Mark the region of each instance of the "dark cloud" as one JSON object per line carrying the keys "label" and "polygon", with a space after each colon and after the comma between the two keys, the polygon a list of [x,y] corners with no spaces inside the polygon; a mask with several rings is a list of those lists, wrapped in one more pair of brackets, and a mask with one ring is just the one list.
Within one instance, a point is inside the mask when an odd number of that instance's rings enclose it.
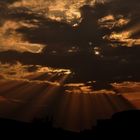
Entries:
{"label": "dark cloud", "polygon": [[[6,19],[14,20],[18,22],[21,21],[25,23],[33,25],[32,27],[24,26],[19,27],[16,31],[16,32],[21,34],[23,35],[25,40],[29,41],[30,43],[34,43],[43,44],[52,47],[52,45],[57,44],[61,47],[65,47],[60,45],[64,44],[68,44],[64,46],[68,46],[77,45],[82,48],[84,47],[88,47],[88,43],[92,41],[95,46],[97,45],[101,46],[105,44],[106,47],[107,40],[103,40],[103,36],[111,34],[111,32],[119,32],[127,30],[134,27],[134,26],[140,22],[139,17],[140,16],[139,11],[140,5],[139,7],[138,0],[130,1],[129,2],[125,0],[112,0],[105,3],[99,3],[98,1],[94,7],[87,5],[81,7],[80,10],[82,18],[82,19],[78,26],[74,28],[69,24],[65,22],[52,20],[48,18],[42,14],[36,12],[29,8],[20,6],[21,7],[17,7],[7,8],[7,5],[19,0],[7,0],[3,2],[1,1],[0,0],[1,11],[5,11],[4,13],[8,12],[8,15],[2,14],[2,18],[1,22],[2,24],[2,20]],[[129,23],[121,27],[114,27],[113,29],[101,28],[98,22],[99,19],[108,15],[110,14],[113,15],[116,19],[119,19],[121,15],[121,17],[130,19]],[[138,34],[136,30],[133,36],[135,36]],[[86,2],[89,3],[89,1]]]}
{"label": "dark cloud", "polygon": [[[106,8],[103,4],[99,4],[94,8],[90,6],[86,5],[80,8],[82,19],[82,20],[78,26],[74,28],[69,24],[65,22],[60,22],[53,20],[47,18],[42,15],[36,13],[30,12],[27,11],[30,9],[21,10],[23,11],[12,15],[15,19],[22,20],[23,22],[23,20],[29,23],[29,22],[36,25],[35,27],[22,27],[17,30],[17,32],[22,33],[26,39],[33,43],[35,43],[46,44],[50,46],[54,44],[58,43],[58,46],[63,43],[68,45],[66,46],[73,45],[78,45],[81,47],[87,47],[87,44],[91,41],[96,43],[97,44],[102,41],[102,37],[106,34],[107,31],[102,29],[101,31],[99,24],[98,26],[98,19],[106,15]],[[35,19],[38,22],[34,23]],[[102,8],[102,12],[100,11]]]}
{"label": "dark cloud", "polygon": [[17,1],[22,1],[20,0],[0,0],[1,5],[2,3],[9,4],[13,3]]}
{"label": "dark cloud", "polygon": [[[89,47],[88,43],[93,41],[94,46],[107,46],[108,41],[107,40],[103,40],[103,37],[112,33],[113,32],[120,32],[129,30],[129,29],[134,27],[135,25],[139,23],[139,16],[138,7],[136,3],[139,1],[135,0],[135,2],[128,2],[125,0],[120,1],[114,0],[110,1],[112,2],[102,3],[97,3],[94,7],[87,5],[81,7],[80,10],[82,18],[82,20],[78,26],[74,28],[72,26],[65,22],[52,20],[43,15],[44,14],[37,13],[26,7],[18,7],[10,9],[11,10],[9,16],[12,20],[23,21],[29,24],[36,25],[32,27],[23,26],[16,30],[19,33],[23,35],[25,40],[27,40],[31,43],[34,43],[43,44],[50,47],[48,48],[50,48],[57,45],[58,47],[55,49],[62,47],[60,48],[65,48],[70,46],[77,45],[82,49],[85,48],[84,51]],[[99,19],[105,16],[110,15],[108,14],[114,15],[115,19],[119,21],[119,18],[126,18],[131,19],[129,23],[121,27],[116,27],[116,25],[113,29],[101,28],[98,22]]]}
{"label": "dark cloud", "polygon": [[7,4],[4,2],[0,1],[0,17],[1,17],[0,21],[0,25],[2,25],[7,15],[8,9]]}
{"label": "dark cloud", "polygon": [[[26,27],[18,29],[17,31],[21,33],[25,36],[28,41],[35,43],[40,43],[47,44],[49,48],[53,48],[54,45],[57,44],[57,48],[54,49],[64,48],[75,45],[78,45],[81,49],[82,51],[83,47],[85,52],[89,46],[89,42],[93,42],[93,47],[97,46],[101,46],[105,51],[108,55],[108,52],[106,51],[110,51],[107,46],[111,43],[111,41],[105,40],[104,41],[103,36],[108,35],[109,35],[113,32],[119,32],[126,31],[131,28],[132,28],[139,23],[139,14],[138,10],[139,5],[137,4],[138,0],[134,0],[134,2],[129,2],[125,0],[118,1],[116,0],[109,2],[103,4],[101,3],[97,3],[95,7],[94,7],[87,5],[83,6],[80,8],[82,19],[82,20],[77,27],[73,28],[72,26],[68,24],[63,22],[53,21],[49,19],[44,18],[44,17],[39,15],[31,16],[38,20],[38,24],[37,27],[29,28]],[[130,19],[130,22],[120,27],[115,27],[112,29],[101,28],[98,22],[99,19],[105,16],[110,15],[108,14],[114,15],[115,19],[118,20],[121,18],[126,18]],[[137,32],[131,37],[135,38],[138,37],[139,32],[135,31]],[[115,55],[119,55],[120,52],[115,54]],[[121,42],[115,42],[120,44],[121,46]],[[27,13],[27,17],[29,16]]]}
{"label": "dark cloud", "polygon": [[139,0],[128,1],[126,0],[112,0],[109,4],[109,8],[110,6],[109,10],[111,11],[108,11],[112,14],[117,15],[115,16],[121,15],[130,19],[131,20],[124,28],[125,30],[130,28],[131,27],[135,26],[136,24],[140,23],[140,18],[139,20],[140,14],[139,10],[140,8]]}
{"label": "dark cloud", "polygon": [[0,21],[0,25],[2,25],[4,23],[6,19],[10,18],[9,14],[10,12],[8,7],[10,3],[11,4],[17,1],[22,1],[20,0],[0,0],[0,17],[1,17]]}
{"label": "dark cloud", "polygon": [[138,12],[140,5],[139,4],[139,0],[135,0],[127,2],[129,1],[126,0],[111,0],[111,2],[109,4],[111,9],[109,10],[114,13],[126,15],[135,13],[139,13],[139,10]]}
{"label": "dark cloud", "polygon": [[[50,21],[46,19],[44,19],[40,17],[40,19],[38,19],[38,17],[35,19],[40,21],[36,24],[36,27],[29,28],[27,27],[23,27],[17,30],[19,32],[23,34],[27,40],[28,40],[34,43],[47,44],[55,42],[57,43],[58,42],[69,42],[71,40],[70,36],[74,34],[71,33],[73,32],[71,27],[68,24],[60,22],[52,21]],[[27,16],[26,18],[28,18]]]}
{"label": "dark cloud", "polygon": [[[59,21],[48,18],[47,13],[43,14],[36,11],[28,7],[21,6],[17,7],[8,7],[8,5],[16,1],[5,1],[0,3],[1,9],[0,7],[1,24],[8,20],[16,21],[17,23],[21,22],[26,23],[13,30],[18,34],[21,34],[25,42],[41,44],[48,46],[44,50],[46,53],[46,49],[55,50],[70,48],[73,46],[77,46],[87,54],[86,49],[89,53],[89,48],[100,47],[104,50],[106,54],[102,57],[97,57],[93,54],[91,58],[89,55],[77,54],[73,56],[66,55],[61,57],[61,52],[59,55],[51,56],[42,54],[22,53],[14,52],[8,51],[10,52],[1,53],[0,58],[4,60],[4,62],[15,60],[16,61],[20,61],[26,64],[36,64],[54,66],[59,67],[74,68],[79,75],[75,75],[79,77],[78,78],[82,77],[91,79],[91,77],[94,78],[106,79],[114,77],[131,77],[134,75],[136,78],[139,73],[140,68],[136,68],[139,63],[139,49],[134,47],[135,48],[124,48],[126,47],[110,48],[108,47],[112,41],[103,39],[104,35],[109,35],[113,32],[120,32],[124,31],[135,30],[135,31],[131,37],[135,38],[139,36],[139,31],[136,29],[132,29],[140,24],[140,16],[139,11],[140,7],[137,0],[130,1],[122,0],[112,0],[105,3],[98,3],[94,6],[85,5],[80,8],[81,15],[81,19],[76,26],[72,26],[72,25],[65,21]],[[99,21],[102,18],[109,15],[113,15],[114,19],[114,23],[120,19],[128,19],[131,21],[126,24],[122,26],[117,27],[115,26],[111,29],[100,26]],[[113,45],[119,42],[113,42]],[[137,69],[137,73],[135,74],[135,69]],[[118,43],[121,47],[121,42]],[[102,72],[104,68],[104,73]],[[81,69],[81,65],[82,67],[82,72]]]}
{"label": "dark cloud", "polygon": [[90,6],[86,5],[80,8],[81,12],[82,20],[77,29],[78,29],[79,34],[78,35],[78,39],[80,43],[82,41],[80,40],[87,42],[85,43],[92,42],[97,45],[101,45],[99,44],[103,42],[102,38],[108,31],[104,29],[101,29],[99,25],[98,20],[102,17],[103,17],[107,14],[107,10],[105,5],[103,4],[96,4],[96,6],[94,8]]}

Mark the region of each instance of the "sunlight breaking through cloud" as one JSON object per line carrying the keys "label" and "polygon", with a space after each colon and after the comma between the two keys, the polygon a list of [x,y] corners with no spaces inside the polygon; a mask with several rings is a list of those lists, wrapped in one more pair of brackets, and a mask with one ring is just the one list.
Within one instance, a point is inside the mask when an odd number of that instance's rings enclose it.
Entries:
{"label": "sunlight breaking through cloud", "polygon": [[[19,81],[30,83],[47,84],[55,85],[56,86],[60,86],[61,84],[61,80],[59,83],[59,77],[60,77],[64,80],[68,79],[67,78],[71,73],[72,72],[68,69],[56,69],[48,67],[44,67],[37,65],[22,65],[21,63],[17,62],[17,64],[13,64],[13,65],[7,63],[5,64],[0,63],[0,72],[1,70],[0,77],[1,77],[0,79],[6,80],[10,80]],[[55,76],[57,80],[51,81]],[[40,77],[44,77],[43,79]]]}

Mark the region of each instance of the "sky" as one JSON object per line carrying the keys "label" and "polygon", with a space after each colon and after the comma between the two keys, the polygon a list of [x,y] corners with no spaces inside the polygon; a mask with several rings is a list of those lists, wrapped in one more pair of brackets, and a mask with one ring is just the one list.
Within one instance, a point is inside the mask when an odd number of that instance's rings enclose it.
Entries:
{"label": "sky", "polygon": [[[85,44],[90,42],[100,46],[106,41],[109,41],[109,45],[116,47],[118,44],[123,46],[130,47],[140,44],[140,38],[139,40],[140,32],[140,22],[139,17],[140,15],[139,10],[140,6],[138,0],[129,1],[123,0],[70,0],[24,0],[0,0],[0,17],[1,15],[0,24],[0,51],[14,50],[22,52],[26,51],[34,53],[38,53],[42,51],[42,49],[48,47],[52,48],[56,46],[63,48],[66,46],[73,46],[77,45],[82,48],[82,45],[79,43],[83,40],[82,44],[86,45]],[[112,42],[118,42],[116,44]]]}
{"label": "sky", "polygon": [[[133,96],[139,102],[135,94],[139,92],[140,83],[134,82],[140,79],[140,31],[140,7],[139,0],[127,1],[129,0],[0,0],[0,86],[0,103],[2,103],[0,114],[4,113],[9,116],[15,117],[22,120],[30,120],[41,116],[45,118],[47,113],[50,116],[54,114],[54,120],[61,126],[66,124],[66,128],[75,129],[75,125],[81,128],[83,127],[89,129],[93,122],[113,112],[114,114],[114,105],[119,111],[128,107],[128,102],[122,100],[122,96],[115,94],[122,93],[129,94],[135,92]],[[100,102],[104,103],[101,107],[96,100],[99,97]],[[91,108],[92,101],[95,105]],[[67,109],[69,114],[64,113]],[[94,98],[91,101],[90,96]],[[107,101],[111,98],[110,102]]]}

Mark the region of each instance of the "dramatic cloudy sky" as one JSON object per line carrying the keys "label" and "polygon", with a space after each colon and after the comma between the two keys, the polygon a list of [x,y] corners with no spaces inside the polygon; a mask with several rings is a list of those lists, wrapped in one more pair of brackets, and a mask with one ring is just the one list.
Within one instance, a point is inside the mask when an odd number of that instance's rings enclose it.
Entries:
{"label": "dramatic cloudy sky", "polygon": [[[125,0],[70,0],[26,0],[0,0],[0,51],[11,50],[16,50],[21,52],[26,51],[37,53],[41,51],[43,47],[52,46],[63,46],[66,44],[72,45],[76,42],[80,42],[80,40],[85,40],[85,42],[91,41],[98,40],[97,43],[102,41],[102,39],[110,41],[110,44],[113,44],[113,41],[121,43],[123,45],[130,47],[134,45],[140,45],[140,38],[139,40],[140,33],[140,12],[139,14],[140,5],[138,0],[129,1]],[[91,5],[89,6],[83,6],[85,5]]]}

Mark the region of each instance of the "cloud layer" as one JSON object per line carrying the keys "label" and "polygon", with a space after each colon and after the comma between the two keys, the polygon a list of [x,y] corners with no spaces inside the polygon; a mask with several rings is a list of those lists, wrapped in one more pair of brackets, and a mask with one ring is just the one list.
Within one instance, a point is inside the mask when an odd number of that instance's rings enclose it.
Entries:
{"label": "cloud layer", "polygon": [[140,18],[138,0],[131,1],[129,2],[125,0],[101,0],[97,1],[93,0],[71,0],[73,1],[63,0],[58,1],[56,0],[8,0],[4,1],[0,0],[0,17],[1,15],[0,24],[0,51],[8,50],[27,51],[36,53],[40,52],[45,46],[49,46],[54,51],[56,47],[59,48],[67,48],[75,46],[82,48],[90,42],[96,45],[101,46],[109,40],[110,44],[114,41],[126,46],[140,45],[139,34],[140,36],[140,23],[139,16]]}

